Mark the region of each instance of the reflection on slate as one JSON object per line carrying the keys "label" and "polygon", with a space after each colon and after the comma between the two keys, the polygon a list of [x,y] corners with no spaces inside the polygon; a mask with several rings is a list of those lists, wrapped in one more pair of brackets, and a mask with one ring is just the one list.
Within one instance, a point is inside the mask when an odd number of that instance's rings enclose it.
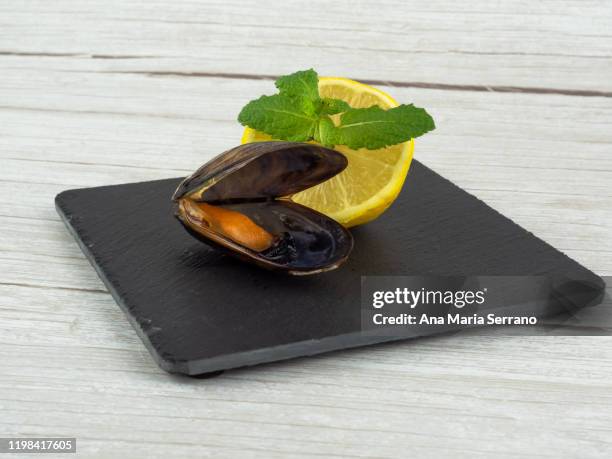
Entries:
{"label": "reflection on slate", "polygon": [[169,371],[192,375],[375,343],[385,339],[360,334],[360,276],[425,275],[453,276],[550,275],[578,281],[575,285],[567,284],[565,288],[581,290],[588,298],[601,294],[603,283],[596,275],[534,236],[447,180],[415,161],[401,196],[384,215],[373,223],[353,229],[355,248],[347,263],[335,271],[315,276],[291,277],[262,270],[222,255],[191,237],[174,218],[171,197],[179,179],[66,191],[56,197],[57,209],[85,253],[161,367]]}

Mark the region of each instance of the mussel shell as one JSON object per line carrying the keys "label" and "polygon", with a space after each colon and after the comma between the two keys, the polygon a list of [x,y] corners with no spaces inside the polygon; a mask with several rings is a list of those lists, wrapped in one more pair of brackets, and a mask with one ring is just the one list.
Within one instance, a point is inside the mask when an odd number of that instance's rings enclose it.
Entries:
{"label": "mussel shell", "polygon": [[[221,154],[203,166],[181,183],[172,197],[178,202],[176,215],[190,234],[198,239],[231,255],[266,268],[296,275],[311,274],[335,269],[348,258],[353,246],[353,238],[348,230],[329,217],[290,200],[291,195],[321,183],[336,175],[346,168],[348,162],[345,156],[336,151],[313,144],[271,141],[240,145]],[[264,235],[265,244],[248,245],[247,239],[237,237],[235,230],[246,225],[242,236],[253,230]],[[224,229],[221,220],[228,225]],[[213,212],[215,206],[220,207]]]}
{"label": "mussel shell", "polygon": [[323,182],[345,169],[348,163],[346,157],[338,152],[321,146],[304,143],[270,141],[250,143],[238,146],[223,153],[204,165],[180,184],[173,196],[174,201],[188,195],[191,199],[212,202],[259,200],[289,196]]}
{"label": "mussel shell", "polygon": [[[183,221],[185,227],[194,237],[211,246],[220,249],[225,253],[268,269],[280,271],[295,275],[313,274],[335,269],[347,259],[353,247],[353,238],[348,230],[327,216],[299,204],[284,200],[273,200],[262,202],[247,202],[223,205],[225,209],[237,211],[247,216],[256,223],[279,237],[279,242],[264,252],[256,252],[240,245],[219,234],[211,232],[200,233],[196,231]],[[181,220],[184,216],[176,215]]]}

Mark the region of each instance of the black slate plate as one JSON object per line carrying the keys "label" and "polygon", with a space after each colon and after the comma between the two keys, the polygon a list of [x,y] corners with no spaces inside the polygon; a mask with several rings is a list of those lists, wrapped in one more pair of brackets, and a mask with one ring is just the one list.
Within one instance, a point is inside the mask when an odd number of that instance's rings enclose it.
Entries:
{"label": "black slate plate", "polygon": [[55,198],[58,212],[160,366],[167,371],[194,375],[379,342],[386,339],[360,334],[360,278],[366,275],[438,275],[443,276],[496,275],[560,275],[570,279],[586,279],[603,288],[603,282],[591,272],[447,180],[415,161],[401,195],[388,212],[373,223],[353,229],[355,248],[348,262],[336,271],[309,277],[291,277],[262,270],[222,255],[190,237],[173,216],[170,198],[180,179],[64,191]]}

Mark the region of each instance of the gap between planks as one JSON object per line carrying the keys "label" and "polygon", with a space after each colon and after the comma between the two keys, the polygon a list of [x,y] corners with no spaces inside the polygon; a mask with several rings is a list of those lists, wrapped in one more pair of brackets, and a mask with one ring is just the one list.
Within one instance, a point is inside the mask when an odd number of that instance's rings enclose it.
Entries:
{"label": "gap between planks", "polygon": [[[393,87],[456,91],[488,92],[505,93],[516,93],[542,95],[557,95],[587,97],[595,97],[612,98],[612,91],[605,91],[549,88],[539,87],[508,86],[490,85],[475,85],[453,84],[421,82],[409,82],[372,79],[357,79],[358,81],[369,85]],[[95,73],[144,75],[154,77],[218,78],[223,79],[252,80],[275,80],[281,75],[273,75],[238,73],[210,72],[153,71],[145,71],[131,70],[129,71],[100,71]]]}
{"label": "gap between planks", "polygon": [[[360,82],[371,85],[378,85],[390,87],[416,88],[438,90],[484,92],[563,95],[568,96],[612,98],[612,91],[583,90],[575,89],[553,88],[521,86],[453,84],[414,81],[412,82],[374,79],[357,79]],[[276,80],[280,75],[216,72],[154,71],[127,70],[129,71],[99,71],[94,73],[121,74],[131,74],[151,76],[211,78],[254,80]],[[145,59],[160,57],[151,55],[123,55],[68,53],[0,51],[0,56],[53,58],[58,57],[67,57],[110,60]]]}

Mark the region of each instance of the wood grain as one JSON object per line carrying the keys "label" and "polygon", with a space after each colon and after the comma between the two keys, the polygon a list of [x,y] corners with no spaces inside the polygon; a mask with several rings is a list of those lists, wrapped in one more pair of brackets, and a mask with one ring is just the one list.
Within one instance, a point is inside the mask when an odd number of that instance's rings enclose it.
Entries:
{"label": "wood grain", "polygon": [[171,0],[83,2],[38,0],[25,2],[8,2],[0,6],[3,26],[0,50],[8,67],[39,67],[48,63],[63,71],[94,72],[169,72],[177,75],[196,73],[275,75],[313,66],[324,74],[350,75],[354,78],[486,87],[525,87],[562,90],[612,91],[612,42],[610,32],[612,9],[607,0],[537,1],[518,0],[499,2],[475,1],[460,5],[444,0],[423,1],[410,0],[356,1],[351,4],[294,0],[283,2],[201,1],[177,2]]}
{"label": "wood grain", "polygon": [[185,175],[217,153],[237,143],[242,132],[234,117],[245,101],[274,89],[265,77],[312,66],[321,72],[401,84],[382,87],[399,100],[427,107],[437,119],[438,131],[417,142],[416,157],[602,276],[612,274],[612,165],[611,42],[612,9],[607,1],[412,2],[282,2],[118,2],[38,1],[0,3],[0,344],[0,435],[76,435],[80,454],[97,457],[235,457],[609,457],[611,453],[612,339],[600,337],[507,337],[458,335],[337,353],[231,372],[212,380],[196,380],[167,375],[158,369],[54,212],[53,197],[62,189]]}

